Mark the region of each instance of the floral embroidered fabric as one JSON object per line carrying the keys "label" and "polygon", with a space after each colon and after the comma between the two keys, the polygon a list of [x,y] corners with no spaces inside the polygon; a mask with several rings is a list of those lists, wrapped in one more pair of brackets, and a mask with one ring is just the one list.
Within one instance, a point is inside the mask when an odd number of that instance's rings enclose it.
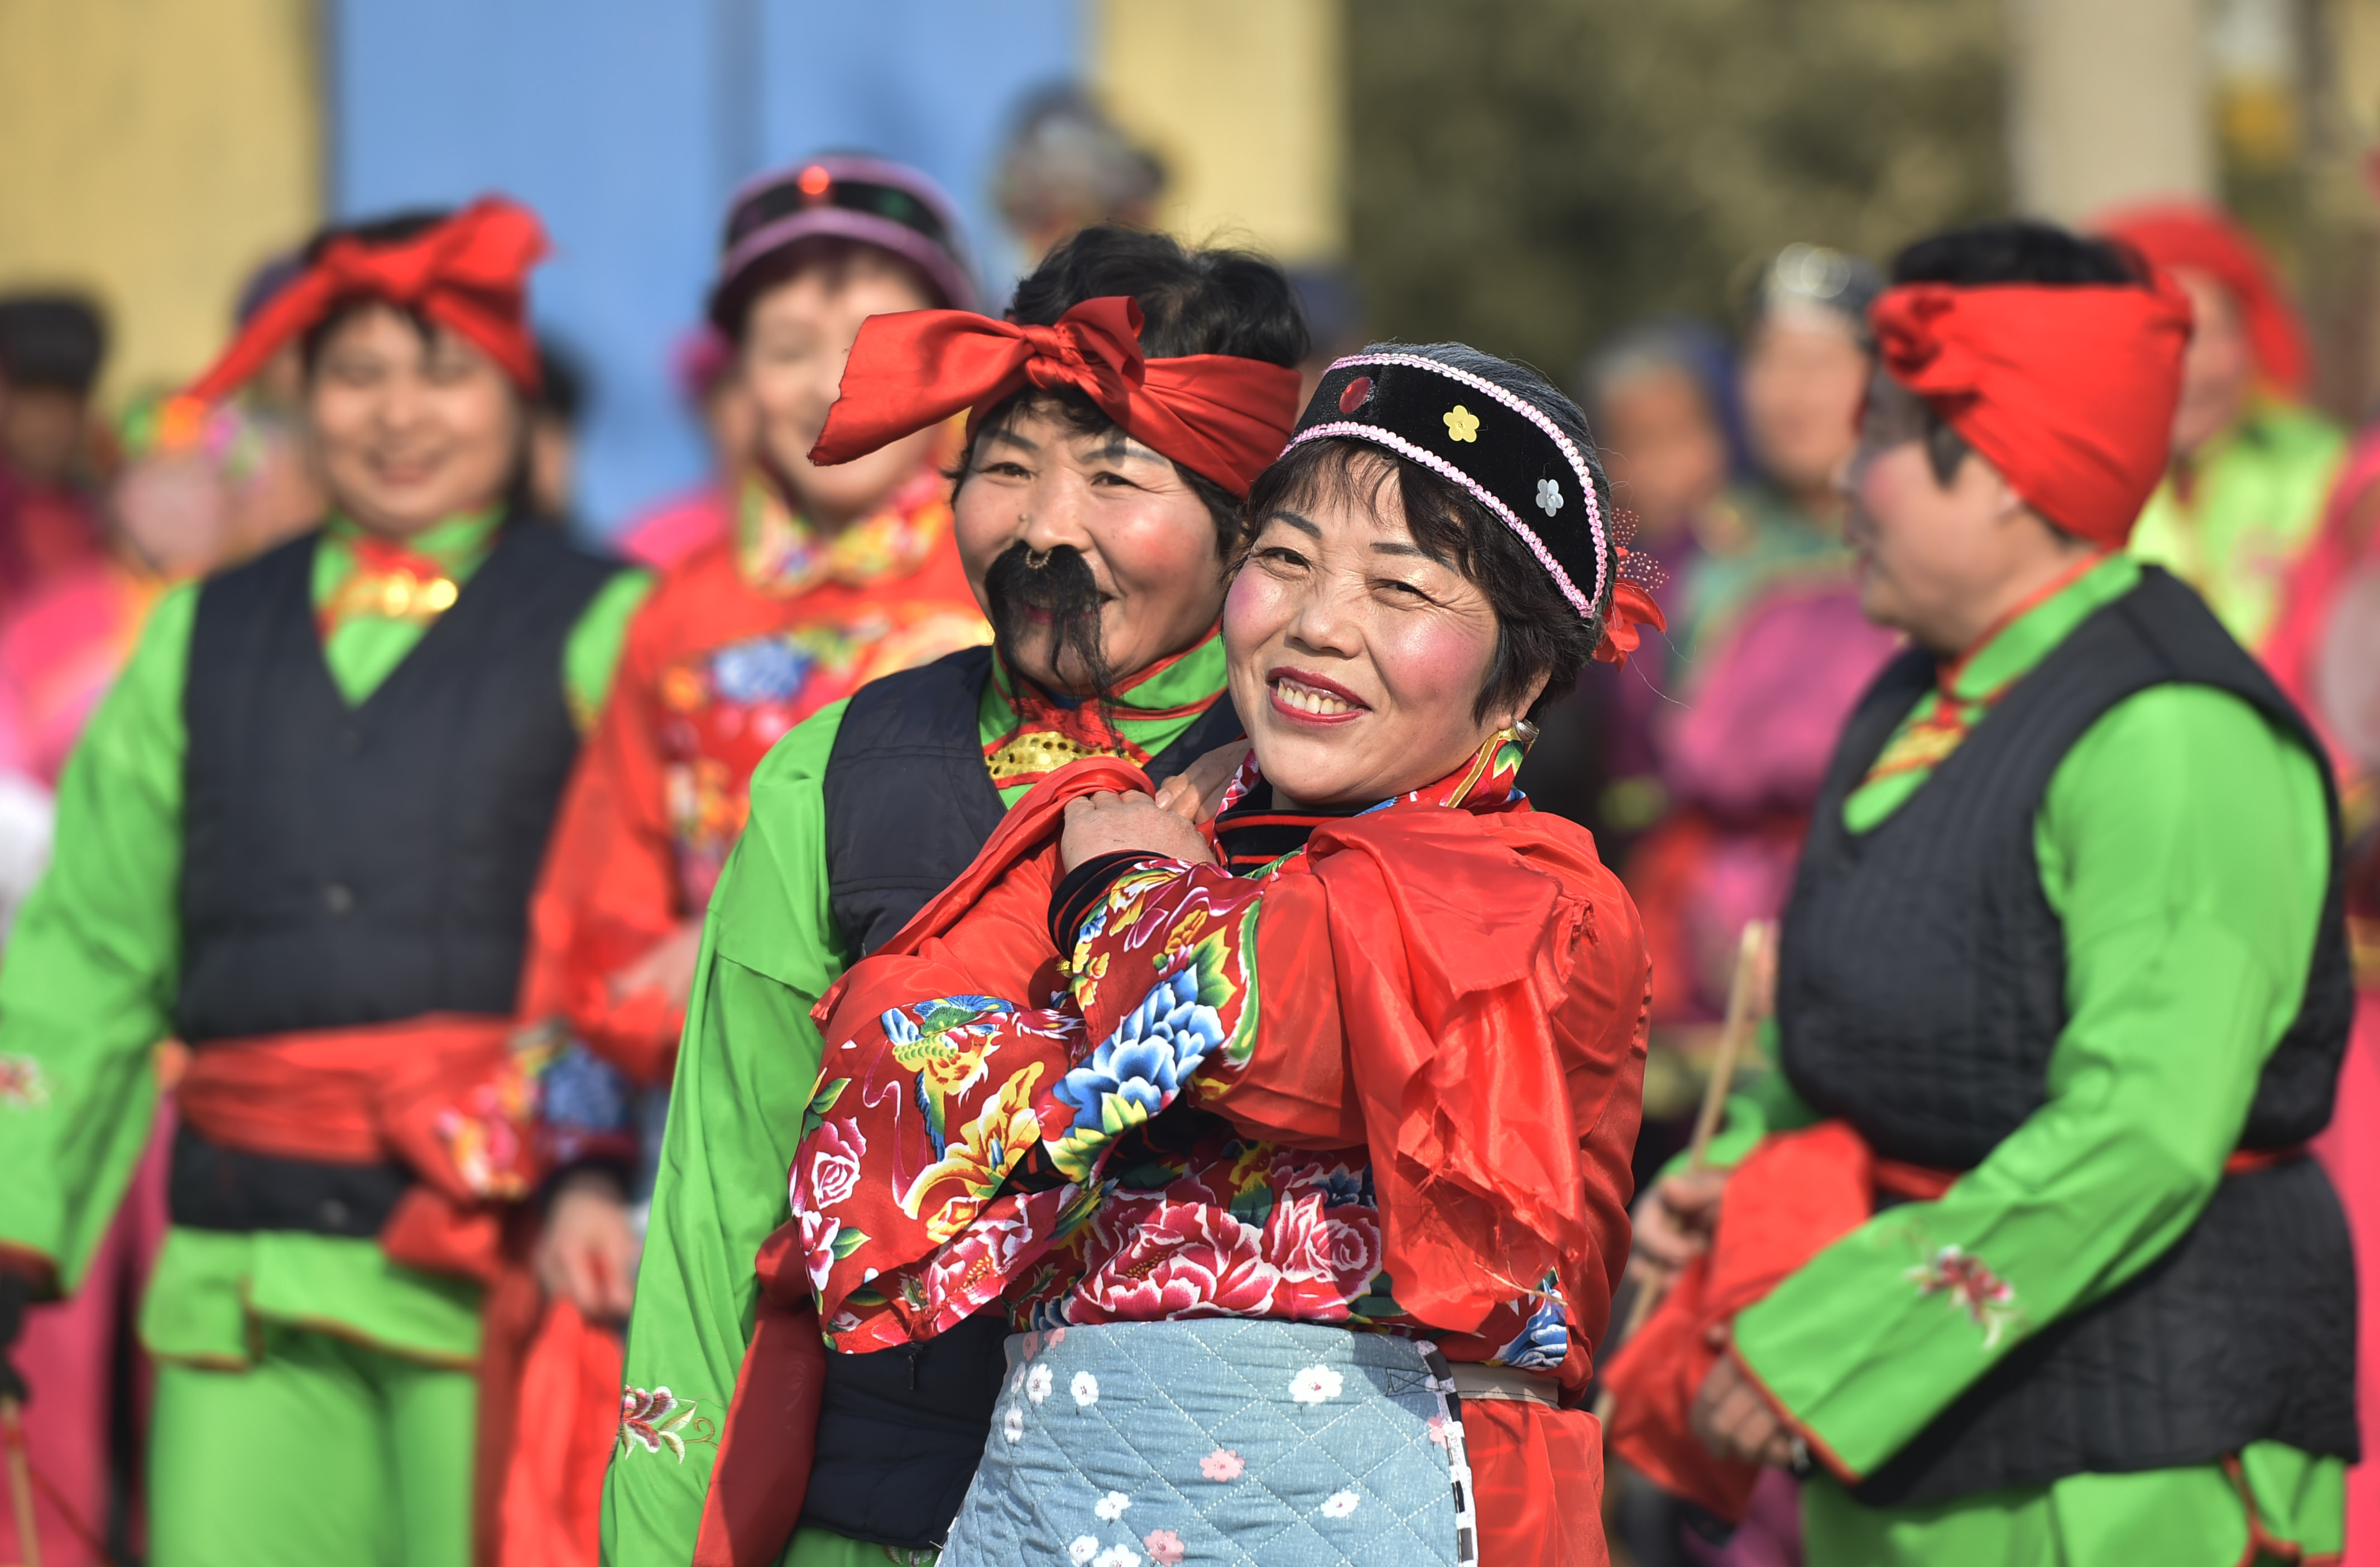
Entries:
{"label": "floral embroidered fabric", "polygon": [[[1218,1317],[1269,1318],[1431,1336],[1454,1358],[1583,1377],[1585,1335],[1553,1269],[1519,1280],[1460,1335],[1425,1327],[1396,1297],[1371,1155],[1359,1120],[1321,1146],[1292,1146],[1236,1122],[1233,1094],[1268,1042],[1262,997],[1303,975],[1270,976],[1259,959],[1258,923],[1273,890],[1311,871],[1297,849],[1248,876],[1168,861],[1125,870],[1079,927],[1072,954],[1047,967],[1049,1002],[1038,1008],[981,993],[929,997],[886,1007],[856,1028],[830,1027],[826,1068],[791,1179],[791,1203],[834,1348],[860,1352],[929,1337],[996,1303],[1023,1329]],[[1386,802],[1371,813],[1513,810],[1519,747],[1498,742],[1440,784]],[[1259,782],[1252,762],[1227,797],[1227,808]],[[978,917],[1002,918],[987,896]]]}

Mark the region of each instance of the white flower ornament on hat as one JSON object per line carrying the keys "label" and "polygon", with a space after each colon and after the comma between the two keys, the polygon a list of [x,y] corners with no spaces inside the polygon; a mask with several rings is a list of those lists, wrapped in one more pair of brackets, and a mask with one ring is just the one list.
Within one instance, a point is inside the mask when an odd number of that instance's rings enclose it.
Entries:
{"label": "white flower ornament on hat", "polygon": [[1559,482],[1551,478],[1539,480],[1536,489],[1536,505],[1550,517],[1559,512],[1563,504],[1563,496]]}

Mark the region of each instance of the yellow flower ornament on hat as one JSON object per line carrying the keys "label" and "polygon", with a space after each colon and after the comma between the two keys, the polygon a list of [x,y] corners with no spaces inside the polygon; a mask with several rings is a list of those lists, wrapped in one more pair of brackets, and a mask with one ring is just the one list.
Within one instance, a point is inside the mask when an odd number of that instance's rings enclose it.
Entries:
{"label": "yellow flower ornament on hat", "polygon": [[1457,404],[1442,417],[1450,437],[1453,441],[1464,443],[1475,442],[1480,423],[1479,418],[1461,404]]}

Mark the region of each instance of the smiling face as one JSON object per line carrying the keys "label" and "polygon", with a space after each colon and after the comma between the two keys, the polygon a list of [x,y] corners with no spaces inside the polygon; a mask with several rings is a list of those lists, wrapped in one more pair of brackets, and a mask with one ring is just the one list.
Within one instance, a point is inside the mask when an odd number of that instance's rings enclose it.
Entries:
{"label": "smiling face", "polygon": [[1047,402],[1027,402],[977,437],[967,471],[953,499],[954,534],[970,584],[1002,634],[1003,649],[1016,669],[1047,689],[1080,695],[1091,690],[1091,672],[1071,648],[1060,652],[1056,623],[1049,613],[1019,601],[1003,626],[987,590],[987,577],[1012,549],[1045,558],[1053,551],[1071,548],[1087,566],[1097,596],[1099,636],[1108,674],[1119,682],[1200,641],[1213,625],[1224,593],[1223,564],[1215,516],[1172,461],[1112,426],[1086,433]]}
{"label": "smiling face", "polygon": [[492,507],[502,500],[522,450],[522,412],[515,387],[492,358],[468,339],[441,326],[424,334],[404,312],[377,302],[350,311],[331,327],[321,346],[306,387],[309,421],[321,468],[334,504],[361,528],[390,538],[410,537],[457,516]]}
{"label": "smiling face", "polygon": [[872,315],[927,309],[932,304],[911,273],[887,255],[861,248],[842,267],[808,267],[754,299],[744,325],[739,372],[758,417],[759,446],[771,467],[790,486],[811,524],[831,532],[866,515],[928,461],[939,431],[925,429],[847,463],[820,468],[808,461],[861,326]]}
{"label": "smiling face", "polygon": [[1322,482],[1266,514],[1226,601],[1223,622],[1232,695],[1266,777],[1283,805],[1310,807],[1367,804],[1433,783],[1452,771],[1488,737],[1519,718],[1544,685],[1543,677],[1512,705],[1474,715],[1497,653],[1500,624],[1487,593],[1452,565],[1424,553],[1408,528],[1395,469],[1389,459],[1365,453],[1349,459],[1342,482]]}

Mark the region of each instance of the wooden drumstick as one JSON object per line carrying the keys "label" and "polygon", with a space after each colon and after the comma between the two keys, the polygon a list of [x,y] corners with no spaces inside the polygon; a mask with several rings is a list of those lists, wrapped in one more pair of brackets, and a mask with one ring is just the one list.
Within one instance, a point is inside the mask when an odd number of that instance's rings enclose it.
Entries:
{"label": "wooden drumstick", "polygon": [[[1708,1148],[1719,1124],[1745,1041],[1757,1017],[1759,982],[1775,927],[1772,921],[1754,920],[1743,927],[1730,984],[1728,1004],[1719,1039],[1687,1151],[1686,1173],[1696,1173],[1706,1168]],[[1646,1266],[1616,1345],[1624,1345],[1644,1325],[1665,1294],[1672,1277],[1668,1271]],[[1614,1396],[1608,1387],[1599,1393],[1593,1411],[1599,1421],[1609,1418]]]}

